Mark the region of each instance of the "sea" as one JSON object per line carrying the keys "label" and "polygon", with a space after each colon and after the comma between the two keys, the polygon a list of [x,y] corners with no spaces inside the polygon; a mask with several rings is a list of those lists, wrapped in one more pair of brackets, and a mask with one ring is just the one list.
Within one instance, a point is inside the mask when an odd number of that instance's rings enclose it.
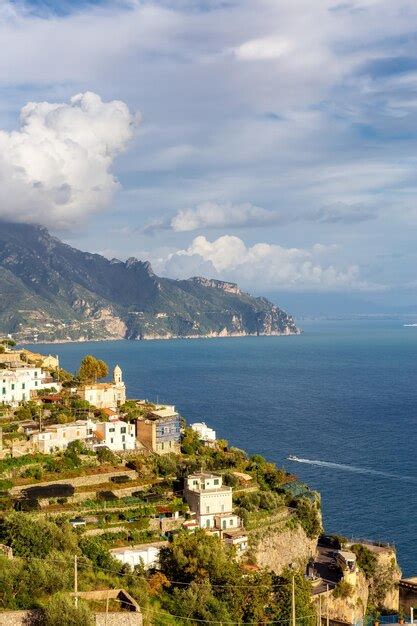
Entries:
{"label": "sea", "polygon": [[[321,320],[300,322],[303,332],[300,336],[223,338],[214,339],[92,342],[31,346],[39,350],[59,355],[62,367],[75,372],[83,355],[91,353],[104,360],[112,367],[117,364],[122,367],[129,397],[142,398],[175,405],[188,422],[204,421],[217,432],[217,436],[252,454],[258,453],[284,467],[321,494],[325,530],[352,538],[378,540],[395,544],[404,576],[417,575],[417,327],[405,327],[400,320]],[[297,461],[287,459],[291,455],[297,457]]]}

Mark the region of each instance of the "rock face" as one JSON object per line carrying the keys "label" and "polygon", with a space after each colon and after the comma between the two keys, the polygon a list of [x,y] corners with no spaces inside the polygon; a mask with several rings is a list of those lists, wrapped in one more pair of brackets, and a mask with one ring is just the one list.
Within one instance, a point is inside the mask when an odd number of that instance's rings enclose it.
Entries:
{"label": "rock face", "polygon": [[126,262],[80,251],[51,236],[45,228],[34,225],[0,222],[0,333],[12,333],[20,340],[48,341],[117,338],[136,339],[257,335],[286,335],[299,333],[292,317],[264,298],[255,298],[241,291],[237,284],[197,277],[186,280],[173,280],[156,276],[148,262],[129,257]]}
{"label": "rock face", "polygon": [[298,525],[294,528],[288,528],[284,529],[280,528],[275,529],[271,528],[266,532],[255,538],[254,537],[256,562],[261,568],[266,568],[280,575],[289,564],[295,563],[303,569],[306,567],[308,561],[315,553],[317,545],[317,538],[309,539],[302,527]]}

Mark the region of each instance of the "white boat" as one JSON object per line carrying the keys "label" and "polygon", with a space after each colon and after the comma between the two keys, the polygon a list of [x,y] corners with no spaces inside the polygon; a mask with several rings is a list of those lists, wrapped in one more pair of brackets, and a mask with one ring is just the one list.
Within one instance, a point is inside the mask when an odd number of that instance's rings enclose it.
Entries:
{"label": "white boat", "polygon": [[413,323],[411,324],[403,324],[404,327],[417,327],[417,323]]}
{"label": "white boat", "polygon": [[296,461],[298,461],[298,457],[297,457],[293,455],[289,455],[287,458],[287,460]]}

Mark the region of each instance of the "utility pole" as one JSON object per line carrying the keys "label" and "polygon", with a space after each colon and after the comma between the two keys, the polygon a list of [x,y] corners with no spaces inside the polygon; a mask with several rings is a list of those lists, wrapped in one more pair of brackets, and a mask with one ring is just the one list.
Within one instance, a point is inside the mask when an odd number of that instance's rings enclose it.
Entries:
{"label": "utility pole", "polygon": [[109,594],[107,591],[106,604],[105,621],[105,626],[107,626],[108,617],[109,607]]}
{"label": "utility pole", "polygon": [[329,626],[329,586],[327,583],[326,588],[326,592],[327,590],[326,597],[326,626]]}
{"label": "utility pole", "polygon": [[318,622],[318,626],[321,626],[321,622],[322,608],[322,598],[320,593],[319,596],[319,611]]}
{"label": "utility pole", "polygon": [[292,626],[296,626],[296,617],[295,598],[295,577],[293,573],[292,578],[292,603],[291,618]]}
{"label": "utility pole", "polygon": [[78,605],[78,570],[77,555],[75,555],[74,558],[74,594],[75,606],[77,609]]}

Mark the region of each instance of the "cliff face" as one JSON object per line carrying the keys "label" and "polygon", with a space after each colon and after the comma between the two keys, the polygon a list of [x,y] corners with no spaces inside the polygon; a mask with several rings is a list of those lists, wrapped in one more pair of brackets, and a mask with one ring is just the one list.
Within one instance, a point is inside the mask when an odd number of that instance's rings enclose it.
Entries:
{"label": "cliff face", "polygon": [[14,333],[19,340],[31,340],[36,336],[40,340],[69,340],[115,338],[141,339],[160,338],[243,335],[274,335],[298,333],[294,320],[277,306],[263,298],[255,298],[242,292],[236,284],[196,277],[186,280],[173,280],[156,276],[148,262],[130,258],[126,262],[80,251],[51,236],[46,229],[38,226],[0,222],[0,333]]}
{"label": "cliff face", "polygon": [[271,528],[266,532],[257,537],[254,537],[256,561],[258,566],[274,571],[279,576],[289,564],[296,563],[301,569],[305,569],[308,561],[315,554],[317,543],[317,538],[309,539],[304,531],[299,525],[294,528],[276,529]]}

